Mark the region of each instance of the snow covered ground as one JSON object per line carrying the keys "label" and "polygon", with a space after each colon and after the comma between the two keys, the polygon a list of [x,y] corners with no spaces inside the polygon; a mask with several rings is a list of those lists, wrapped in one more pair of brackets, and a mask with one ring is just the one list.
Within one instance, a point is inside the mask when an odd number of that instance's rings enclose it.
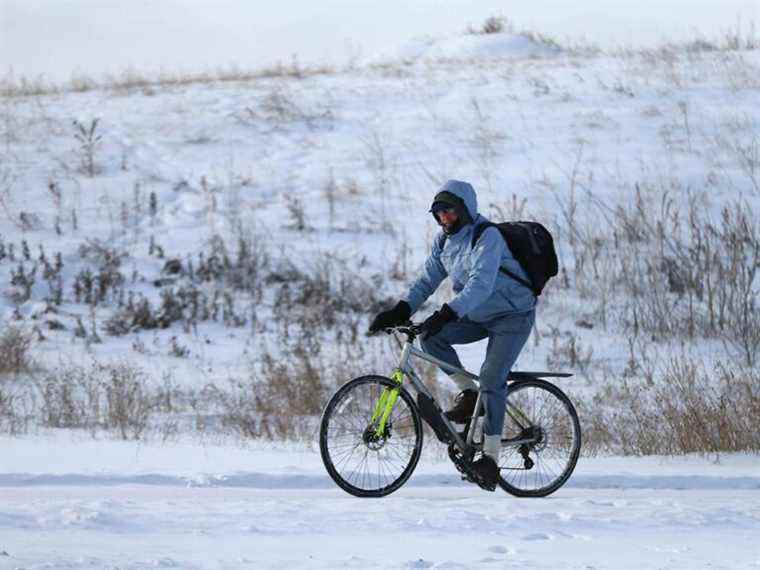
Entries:
{"label": "snow covered ground", "polygon": [[101,568],[137,569],[158,568],[218,569],[235,568],[398,568],[677,569],[751,570],[760,566],[760,474],[755,456],[725,455],[719,458],[583,458],[566,486],[546,499],[516,499],[498,491],[493,495],[461,481],[451,464],[427,453],[406,486],[386,499],[355,499],[335,487],[312,449],[290,446],[179,443],[169,446],[93,440],[59,435],[34,439],[0,439],[0,569]]}

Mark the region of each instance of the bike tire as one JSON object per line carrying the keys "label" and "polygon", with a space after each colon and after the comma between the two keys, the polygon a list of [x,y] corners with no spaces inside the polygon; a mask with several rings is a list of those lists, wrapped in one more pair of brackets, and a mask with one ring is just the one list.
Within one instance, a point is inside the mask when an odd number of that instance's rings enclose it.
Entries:
{"label": "bike tire", "polygon": [[[359,497],[384,497],[397,490],[407,481],[416,467],[422,450],[423,431],[419,413],[412,397],[403,387],[399,387],[399,395],[390,418],[390,435],[379,449],[373,449],[363,438],[363,426],[368,425],[376,401],[383,389],[398,387],[391,379],[382,376],[368,375],[351,380],[338,389],[326,406],[321,419],[319,440],[321,457],[328,473],[334,482],[347,493]],[[366,466],[366,472],[351,471],[346,469],[357,449],[362,455],[358,466],[361,471]],[[370,474],[369,467],[373,460],[378,468]],[[403,441],[402,445],[396,447],[396,441]]]}
{"label": "bike tire", "polygon": [[[556,386],[544,380],[536,378],[509,383],[508,401],[517,404],[533,423],[541,428],[544,439],[539,445],[527,446],[527,455],[533,463],[533,467],[525,469],[525,459],[520,448],[503,446],[500,455],[498,484],[504,491],[518,497],[545,497],[559,489],[568,479],[576,466],[582,443],[581,430],[577,412],[569,398]],[[502,437],[515,437],[520,429],[507,412]],[[518,466],[522,461],[522,469]]]}

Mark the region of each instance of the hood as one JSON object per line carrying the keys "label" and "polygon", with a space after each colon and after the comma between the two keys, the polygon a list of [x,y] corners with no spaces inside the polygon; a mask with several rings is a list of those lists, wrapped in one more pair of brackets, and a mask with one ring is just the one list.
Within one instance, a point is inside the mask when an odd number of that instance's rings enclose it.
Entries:
{"label": "hood", "polygon": [[475,191],[472,186],[472,185],[466,182],[455,180],[449,180],[438,190],[437,195],[443,192],[447,192],[460,198],[463,202],[472,220],[475,220],[477,216],[477,200]]}

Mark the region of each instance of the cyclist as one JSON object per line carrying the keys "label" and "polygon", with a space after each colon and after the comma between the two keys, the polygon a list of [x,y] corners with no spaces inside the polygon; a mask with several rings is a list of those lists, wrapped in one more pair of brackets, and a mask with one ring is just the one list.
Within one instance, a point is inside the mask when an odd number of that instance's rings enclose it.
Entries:
{"label": "cyclist", "polygon": [[[498,475],[498,461],[506,406],[507,376],[529,336],[534,323],[536,298],[529,288],[498,270],[502,267],[529,281],[528,275],[512,255],[498,229],[493,227],[486,228],[476,243],[471,245],[474,228],[489,221],[478,213],[476,193],[470,183],[449,179],[434,197],[430,211],[443,230],[436,237],[420,276],[413,282],[405,296],[392,309],[378,313],[370,325],[370,333],[407,322],[447,276],[451,278],[455,296],[422,323],[421,345],[425,352],[452,365],[463,368],[452,345],[470,343],[488,338],[486,356],[480,370],[480,389],[485,405],[483,455],[471,467],[488,489],[494,490]],[[453,407],[444,413],[453,423],[465,423],[473,415],[477,394],[477,385],[463,374],[454,374],[449,377],[460,389]]]}

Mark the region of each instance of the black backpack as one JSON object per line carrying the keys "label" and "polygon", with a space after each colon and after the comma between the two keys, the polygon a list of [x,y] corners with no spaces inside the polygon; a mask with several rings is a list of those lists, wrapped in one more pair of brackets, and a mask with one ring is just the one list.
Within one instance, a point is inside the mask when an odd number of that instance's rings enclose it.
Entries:
{"label": "black backpack", "polygon": [[506,269],[501,266],[500,271],[532,290],[535,296],[540,295],[547,281],[558,273],[558,262],[551,233],[539,222],[524,221],[496,223],[482,223],[475,227],[471,244],[473,248],[483,232],[489,227],[497,227],[512,254],[529,277],[530,281],[526,280]]}

